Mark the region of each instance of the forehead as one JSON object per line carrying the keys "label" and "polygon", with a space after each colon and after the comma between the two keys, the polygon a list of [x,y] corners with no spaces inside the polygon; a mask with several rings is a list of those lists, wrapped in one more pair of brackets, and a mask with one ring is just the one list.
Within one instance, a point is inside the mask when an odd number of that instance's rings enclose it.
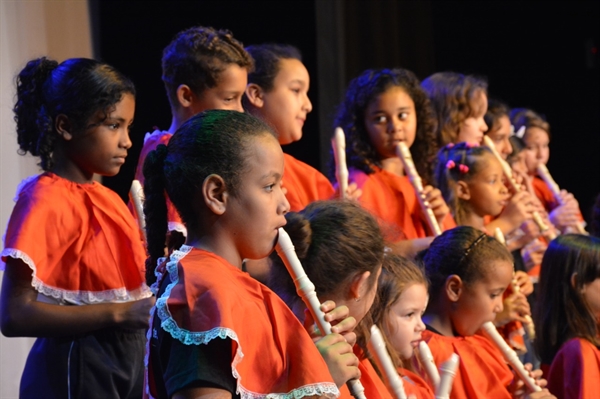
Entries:
{"label": "forehead", "polygon": [[529,142],[548,142],[549,138],[548,133],[544,130],[538,127],[531,127],[527,129],[524,137],[524,141]]}
{"label": "forehead", "polygon": [[247,84],[248,71],[245,67],[241,67],[236,64],[228,64],[225,68],[219,75],[216,84],[217,85],[211,89],[220,90],[240,90],[244,90]]}
{"label": "forehead", "polygon": [[414,108],[414,102],[405,89],[399,86],[390,87],[380,94],[374,97],[369,103],[366,109],[367,112],[374,112],[386,107],[395,108],[401,108],[405,107]]}
{"label": "forehead", "polygon": [[245,155],[245,162],[248,167],[247,172],[257,173],[277,166],[283,159],[283,153],[277,139],[267,131],[261,135],[250,138]]}
{"label": "forehead", "polygon": [[275,78],[275,84],[280,83],[288,83],[291,81],[297,81],[305,84],[309,84],[310,78],[307,69],[301,61],[297,59],[289,58],[279,59],[278,66],[278,70],[277,74]]}

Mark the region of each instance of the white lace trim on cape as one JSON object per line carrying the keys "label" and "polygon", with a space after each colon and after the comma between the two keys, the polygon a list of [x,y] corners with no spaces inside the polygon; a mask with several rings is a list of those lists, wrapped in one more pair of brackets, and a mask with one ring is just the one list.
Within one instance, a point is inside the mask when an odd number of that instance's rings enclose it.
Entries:
{"label": "white lace trim on cape", "polygon": [[[335,384],[326,382],[306,385],[285,393],[276,393],[262,394],[245,389],[241,383],[242,379],[237,370],[237,364],[242,361],[244,355],[236,333],[228,328],[219,327],[203,332],[195,332],[180,328],[170,314],[167,304],[172,288],[178,283],[178,271],[177,266],[179,261],[193,249],[189,246],[183,245],[178,251],[174,251],[166,266],[171,282],[166,288],[162,296],[158,298],[150,313],[152,322],[156,311],[161,321],[161,327],[174,338],[186,345],[195,345],[206,344],[216,338],[229,338],[237,343],[236,354],[232,363],[232,374],[237,381],[237,388],[236,393],[240,394],[242,399],[300,399],[307,396],[323,396],[334,398],[339,397],[339,390]],[[154,326],[147,332],[147,347],[145,359],[146,373],[148,369],[149,344]],[[145,388],[149,397],[155,399],[151,396],[147,383]],[[156,287],[160,287],[160,281],[156,282]],[[148,381],[148,375],[145,380]]]}
{"label": "white lace trim on cape", "polygon": [[[25,253],[17,249],[11,248],[5,248],[0,255],[2,257],[9,257],[21,260],[32,270],[32,286],[40,293],[50,298],[54,298],[59,302],[79,305],[103,303],[109,302],[113,303],[118,302],[128,302],[146,298],[152,295],[148,286],[144,283],[137,289],[129,291],[124,287],[101,291],[79,291],[67,290],[45,284],[36,276],[37,272],[36,266],[32,259]],[[5,266],[4,261],[0,266],[0,270],[4,270]]]}

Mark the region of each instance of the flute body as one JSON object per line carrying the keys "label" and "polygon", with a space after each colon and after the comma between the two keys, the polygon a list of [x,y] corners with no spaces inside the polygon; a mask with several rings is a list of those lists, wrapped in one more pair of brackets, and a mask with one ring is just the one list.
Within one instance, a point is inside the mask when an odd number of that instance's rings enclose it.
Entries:
{"label": "flute body", "polygon": [[[276,247],[276,251],[283,261],[294,282],[298,294],[302,299],[306,305],[322,333],[326,335],[331,333],[331,324],[324,319],[324,314],[320,308],[320,303],[317,297],[314,284],[310,280],[306,274],[298,258],[291,240],[288,234],[283,228],[278,228],[279,233]],[[350,391],[356,399],[366,399],[364,392],[364,388],[359,380],[350,380],[347,384]]]}
{"label": "flute body", "polygon": [[419,341],[419,350],[418,354],[422,364],[429,377],[436,392],[440,384],[440,376],[436,365],[433,356],[429,347],[425,341]]}
{"label": "flute body", "polygon": [[338,184],[340,198],[345,199],[348,186],[348,178],[349,174],[346,161],[346,146],[344,132],[340,127],[337,127],[334,132],[334,136],[332,140],[332,145],[336,168],[336,177]]}
{"label": "flute body", "polygon": [[400,142],[396,148],[397,155],[401,160],[403,164],[405,173],[407,174],[414,189],[420,205],[425,215],[428,225],[435,236],[441,235],[442,232],[437,220],[431,208],[426,205],[422,195],[423,189],[422,179],[420,177],[415,167],[413,159],[408,147],[404,142]]}
{"label": "flute body", "polygon": [[[516,193],[521,191],[521,187],[517,184],[512,174],[512,170],[508,164],[500,155],[497,151],[493,142],[487,135],[484,135],[483,141],[486,146],[491,150],[493,154],[500,163],[504,174],[512,190]],[[555,234],[551,232],[548,225],[544,222],[538,212],[534,211],[532,215],[534,221],[538,226],[542,232],[546,232],[548,236],[551,240],[557,237]]]}
{"label": "flute body", "polygon": [[453,353],[449,359],[441,365],[440,370],[440,381],[439,385],[436,390],[435,397],[437,399],[448,399],[451,391],[453,382],[459,363],[459,357],[457,354]]}
{"label": "flute body", "polygon": [[377,360],[386,376],[390,388],[395,395],[397,399],[407,399],[402,380],[399,375],[390,357],[385,345],[382,334],[376,325],[371,325],[371,334],[370,343]]}
{"label": "flute body", "polygon": [[144,198],[143,189],[139,180],[133,180],[130,189],[130,196],[133,203],[133,207],[136,219],[137,219],[138,225],[142,233],[145,244],[147,241],[145,224],[145,220],[143,210],[143,204]]}
{"label": "flute body", "polygon": [[[536,169],[538,174],[544,181],[548,187],[552,192],[556,200],[562,205],[564,203],[560,194],[560,189],[558,185],[555,181],[550,174],[549,170],[547,168],[545,164],[539,164]],[[580,222],[576,224],[577,233],[586,235],[588,234],[583,224]]]}
{"label": "flute body", "polygon": [[519,359],[516,353],[505,341],[501,336],[492,322],[486,322],[482,327],[483,332],[495,343],[502,353],[505,359],[513,368],[519,377],[527,386],[532,392],[536,392],[541,391],[541,387],[539,387],[529,373],[524,367],[522,363]]}

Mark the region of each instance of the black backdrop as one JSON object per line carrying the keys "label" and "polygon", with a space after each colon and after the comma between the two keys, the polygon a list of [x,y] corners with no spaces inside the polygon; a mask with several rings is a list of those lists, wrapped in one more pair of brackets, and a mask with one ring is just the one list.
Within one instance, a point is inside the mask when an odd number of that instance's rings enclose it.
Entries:
{"label": "black backdrop", "polygon": [[[228,29],[245,45],[267,42],[280,42],[293,44],[300,48],[311,77],[310,95],[314,108],[304,128],[304,137],[300,142],[284,147],[285,151],[324,171],[328,150],[327,145],[335,105],[340,101],[346,83],[364,69],[374,67],[404,67],[412,70],[422,79],[437,71],[453,70],[488,77],[490,96],[504,100],[512,107],[530,107],[547,117],[552,130],[550,170],[559,184],[575,194],[587,219],[596,194],[600,193],[600,96],[598,58],[600,7],[596,1],[447,1],[355,0],[269,1],[265,0],[139,1],[90,0],[95,56],[113,65],[132,78],[137,88],[136,120],[132,133],[133,147],[120,175],[103,181],[125,198],[131,182],[144,134],[156,126],[166,130],[170,124],[169,107],[160,78],[160,61],[162,50],[178,31],[198,24]],[[331,63],[332,57],[340,67],[336,70],[323,72]]]}

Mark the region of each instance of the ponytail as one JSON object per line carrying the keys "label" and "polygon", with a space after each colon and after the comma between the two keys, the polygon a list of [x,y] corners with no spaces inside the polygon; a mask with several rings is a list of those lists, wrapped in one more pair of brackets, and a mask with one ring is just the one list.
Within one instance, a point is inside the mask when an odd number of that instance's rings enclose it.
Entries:
{"label": "ponytail", "polygon": [[36,156],[40,156],[42,169],[47,170],[51,168],[51,156],[54,142],[57,136],[53,134],[53,120],[45,105],[44,86],[52,72],[58,67],[58,62],[43,57],[28,62],[26,66],[19,74],[16,79],[17,89],[17,101],[13,109],[15,115],[14,119],[17,126],[17,138],[19,146],[19,153],[23,155],[28,152]]}
{"label": "ponytail", "polygon": [[145,199],[144,206],[144,213],[146,224],[147,242],[147,246],[149,257],[146,262],[146,280],[149,285],[153,283],[156,279],[154,272],[157,260],[165,255],[165,243],[168,226],[167,209],[165,191],[164,163],[167,153],[167,147],[161,144],[153,151],[148,155],[143,166],[143,172],[145,177],[144,192]]}

